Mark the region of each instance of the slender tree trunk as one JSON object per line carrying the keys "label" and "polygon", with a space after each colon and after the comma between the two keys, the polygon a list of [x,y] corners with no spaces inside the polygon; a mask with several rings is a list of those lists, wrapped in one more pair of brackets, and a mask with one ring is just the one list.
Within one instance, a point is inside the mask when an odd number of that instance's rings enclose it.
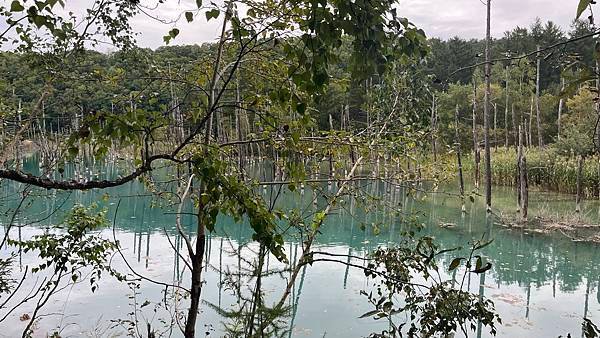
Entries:
{"label": "slender tree trunk", "polygon": [[[206,227],[205,222],[207,218],[205,214],[205,210],[206,206],[201,203],[198,207],[197,222],[197,237],[194,251],[189,244],[188,249],[192,267],[191,275],[190,302],[184,333],[185,338],[195,338],[195,328],[199,311],[200,300],[202,284],[202,268],[204,257],[206,241]],[[210,84],[208,116],[208,124],[207,122],[204,142],[207,147],[210,143],[212,130],[213,130],[212,119],[216,102],[216,86],[220,69],[220,64],[226,37],[226,28],[230,11],[233,2],[230,1],[227,6],[227,13],[224,18],[212,76]],[[199,189],[199,195],[204,191],[204,183],[201,182]]]}
{"label": "slender tree trunk", "polygon": [[498,144],[497,122],[497,104],[495,103],[493,104],[494,110],[494,124],[493,128],[494,140],[494,149],[497,150]]}
{"label": "slender tree trunk", "polygon": [[457,103],[455,113],[455,140],[456,146],[457,162],[458,168],[459,184],[461,200],[461,212],[466,212],[464,200],[464,184],[463,171],[461,155],[461,145],[459,133],[459,106]]}
{"label": "slender tree trunk", "polygon": [[437,120],[436,111],[437,107],[436,106],[436,97],[434,94],[432,99],[431,116],[431,134],[432,150],[434,161],[435,162],[437,162],[437,148],[436,135],[437,123],[436,118]]}
{"label": "slender tree trunk", "polygon": [[203,206],[200,206],[198,216],[198,234],[195,249],[195,253],[191,254],[190,257],[192,267],[191,276],[190,301],[190,306],[188,312],[184,334],[185,338],[195,338],[195,327],[199,310],[202,281],[202,267],[205,250],[206,238],[204,222],[205,217],[202,210]]}
{"label": "slender tree trunk", "polygon": [[[508,119],[509,101],[509,66],[507,66],[506,68],[506,72],[505,99],[506,97],[505,104],[504,124],[505,132],[505,148],[507,148],[508,150],[509,142],[509,126],[508,128],[509,123]],[[514,129],[514,124],[513,127]]]}
{"label": "slender tree trunk", "polygon": [[578,164],[577,178],[576,205],[576,213],[580,213],[581,209],[581,205],[582,185],[582,176],[584,161],[584,157],[580,155],[579,157]]}
{"label": "slender tree trunk", "polygon": [[517,169],[516,176],[515,181],[516,179],[517,197],[517,211],[520,212],[521,210],[522,204],[521,181],[521,173],[522,169],[521,167],[522,163],[523,147],[523,133],[521,124],[519,124],[518,129],[517,163],[516,164]]}
{"label": "slender tree trunk", "polygon": [[[558,111],[557,124],[557,138],[560,139],[561,137],[561,120],[564,103],[564,99],[561,94],[561,97],[559,101]],[[561,78],[561,84],[562,82],[561,89],[561,93],[564,91],[565,87],[565,82],[564,78]]]}
{"label": "slender tree trunk", "polygon": [[484,130],[485,164],[486,188],[485,192],[486,196],[486,211],[490,214],[492,203],[492,187],[491,183],[492,179],[491,174],[491,156],[489,140],[490,118],[491,75],[490,54],[491,32],[491,0],[487,0],[487,19],[486,32],[485,55],[485,84],[484,107]]}
{"label": "slender tree trunk", "polygon": [[520,154],[521,152],[520,161],[520,183],[521,205],[521,216],[523,221],[527,221],[528,217],[528,175],[527,168],[526,157],[522,149],[522,142],[520,142]]}
{"label": "slender tree trunk", "polygon": [[540,148],[543,147],[543,138],[541,125],[540,102],[540,80],[541,60],[539,52],[540,48],[541,47],[537,46],[538,53],[536,55],[537,59],[537,63],[536,92],[536,117],[537,123],[538,141],[538,145]]}
{"label": "slender tree trunk", "polygon": [[[518,129],[517,124],[517,119],[515,107],[515,103],[513,102],[511,106],[512,114],[512,126],[513,132],[512,132],[514,140],[515,150],[517,150],[518,146],[518,139],[520,136],[520,132],[519,130],[519,135],[516,134]],[[519,126],[520,128],[520,123]]]}
{"label": "slender tree trunk", "polygon": [[473,98],[472,123],[473,145],[474,156],[475,168],[475,188],[479,190],[480,180],[480,160],[479,147],[479,143],[477,135],[477,103],[476,99],[477,95],[477,89],[475,81],[473,83]]}
{"label": "slender tree trunk", "polygon": [[[223,53],[224,45],[226,41],[226,29],[230,10],[233,3],[229,0],[221,29],[220,39],[217,50],[217,53],[214,65],[214,70],[212,75],[210,84],[209,101],[207,125],[206,130],[205,143],[209,142],[212,131],[218,127],[217,121],[213,124],[213,119],[216,119],[217,111],[215,108],[216,98],[217,93],[216,90],[218,79],[218,75],[220,71],[220,66]],[[215,131],[215,137],[218,137],[218,131]]]}
{"label": "slender tree trunk", "polygon": [[[237,130],[237,137],[238,141],[242,141],[244,137],[244,134],[242,130],[242,116],[241,118],[242,111],[241,107],[242,103],[241,102],[240,85],[239,76],[240,72],[238,71],[236,75],[236,104],[237,106],[235,110],[235,127]],[[240,173],[243,181],[244,177],[244,163],[246,156],[245,151],[245,147],[242,143],[238,147],[238,164]]]}
{"label": "slender tree trunk", "polygon": [[534,96],[531,97],[530,108],[529,120],[528,129],[528,146],[530,149],[533,145],[532,136],[532,128],[533,116]]}

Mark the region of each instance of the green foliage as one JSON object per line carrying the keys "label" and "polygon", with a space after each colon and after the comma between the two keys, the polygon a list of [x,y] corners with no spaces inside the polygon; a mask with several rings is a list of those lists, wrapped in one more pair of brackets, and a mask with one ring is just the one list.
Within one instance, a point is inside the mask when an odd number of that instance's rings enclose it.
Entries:
{"label": "green foliage", "polygon": [[10,258],[6,258],[0,259],[0,294],[7,293],[11,293],[15,281],[9,277],[12,269],[13,259],[11,256]]}
{"label": "green foliage", "polygon": [[203,190],[196,202],[202,210],[200,222],[204,224],[209,231],[214,231],[218,214],[222,212],[233,217],[239,223],[245,216],[254,232],[253,239],[266,247],[275,257],[281,261],[287,262],[283,246],[283,236],[277,232],[276,215],[269,210],[261,196],[257,194],[244,182],[239,180],[236,176],[228,174],[232,168],[218,158],[218,153],[207,152],[194,158],[194,170],[203,185]]}
{"label": "green foliage", "polygon": [[563,155],[567,155],[572,154],[586,156],[591,155],[595,150],[594,139],[596,122],[597,116],[594,105],[594,101],[595,95],[589,90],[584,88],[576,95],[568,100],[566,104],[569,110],[568,114],[565,114],[562,119],[563,131],[561,139],[557,140],[555,146],[559,153]]}
{"label": "green foliage", "polygon": [[[409,236],[406,242],[391,248],[381,248],[372,253],[365,272],[366,276],[373,279],[375,283],[375,292],[364,293],[375,308],[360,317],[373,317],[377,320],[385,319],[391,323],[391,328],[371,336],[376,337],[399,336],[404,328],[409,336],[431,336],[446,335],[462,331],[475,330],[477,320],[489,328],[493,335],[496,331],[496,323],[501,323],[500,318],[493,311],[494,307],[492,302],[462,289],[462,284],[458,288],[455,280],[444,281],[437,278],[439,270],[437,262],[441,254],[455,250],[439,250],[430,237],[413,238]],[[486,246],[490,242],[476,242],[471,249],[470,258],[455,258],[450,264],[450,269],[455,271],[464,261],[465,274],[484,274],[491,266],[490,262],[483,266],[482,256],[472,256],[474,252]],[[400,324],[393,322],[398,318],[397,314],[401,314],[406,320]],[[470,271],[475,261],[474,269]]]}
{"label": "green foliage", "polygon": [[[110,39],[112,43],[119,47],[131,47],[133,40],[129,19],[138,13],[138,0],[112,0],[106,1],[94,0],[93,6],[89,6],[84,14],[79,19],[72,13],[58,14],[65,10],[65,0],[37,0],[33,1],[19,0],[12,0],[9,6],[0,6],[0,15],[8,28],[0,36],[0,46],[11,43],[24,50],[41,50],[49,48],[56,48],[63,51],[72,48],[82,48],[85,40],[95,46],[101,41],[98,36],[99,32]],[[80,24],[97,26],[98,30],[86,29],[77,29]],[[7,33],[15,31],[17,38],[10,37]]]}
{"label": "green foliage", "polygon": [[589,319],[584,317],[584,321],[582,325],[582,333],[583,337],[588,338],[595,338],[600,337],[600,329]]}
{"label": "green foliage", "polygon": [[52,279],[49,283],[58,283],[62,276],[69,275],[72,281],[76,282],[82,278],[82,274],[88,272],[87,269],[91,269],[89,280],[92,292],[97,289],[99,280],[104,271],[121,279],[123,277],[106,264],[106,260],[116,248],[116,244],[93,233],[107,225],[106,211],[95,211],[95,206],[88,208],[81,205],[76,205],[61,224],[56,225],[53,232],[34,236],[31,240],[19,241],[10,240],[8,244],[20,247],[26,253],[30,251],[36,252],[42,262],[30,270],[34,273],[45,269],[53,272],[56,280]]}

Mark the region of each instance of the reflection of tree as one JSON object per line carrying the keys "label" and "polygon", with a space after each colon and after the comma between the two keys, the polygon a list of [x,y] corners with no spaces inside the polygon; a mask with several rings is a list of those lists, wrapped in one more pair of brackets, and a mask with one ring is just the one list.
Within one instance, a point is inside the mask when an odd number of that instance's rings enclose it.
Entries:
{"label": "reflection of tree", "polygon": [[[594,291],[595,283],[589,281],[600,274],[594,263],[599,260],[596,247],[590,244],[572,242],[564,239],[509,230],[490,224],[490,220],[485,220],[485,211],[475,203],[468,214],[461,216],[459,198],[438,193],[434,199],[417,200],[409,188],[391,189],[387,184],[367,185],[370,195],[385,196],[380,207],[363,210],[355,199],[349,200],[334,216],[327,219],[317,240],[319,244],[335,243],[344,247],[344,261],[349,261],[352,255],[360,256],[379,246],[403,241],[402,232],[407,230],[415,217],[418,223],[425,220],[428,225],[421,233],[434,237],[441,248],[451,248],[485,235],[495,240],[492,244],[483,249],[483,254],[495,265],[486,278],[492,278],[502,285],[516,284],[528,289],[529,294],[536,292],[530,288],[551,284],[555,293],[557,288],[565,293],[575,291],[586,282],[587,296]],[[144,187],[137,182],[109,190],[110,199],[102,203],[110,208],[109,218],[114,211],[110,204],[118,198],[122,200],[119,216],[118,229],[133,234],[133,246],[139,262],[143,251],[146,258],[152,254],[152,245],[157,242],[152,235],[167,233],[173,239],[175,248],[181,248],[182,243],[173,226],[175,216],[168,205],[162,204],[160,208],[151,207],[157,203],[152,196],[145,195]],[[237,243],[251,242],[252,231],[246,226],[242,226],[231,218],[219,216],[219,226],[208,245],[218,245],[228,238],[234,238]],[[236,290],[241,307],[247,297],[240,286],[242,278],[250,278],[243,266],[248,265],[240,251],[233,253],[238,258],[238,266],[229,277],[225,272],[228,267],[218,264],[220,287],[226,284],[225,279],[234,277],[238,286]],[[68,198],[68,202],[61,208],[67,209],[77,201],[103,200],[103,195],[93,191],[71,195],[57,192],[53,208],[61,206],[62,198]],[[279,205],[283,207],[300,203],[312,209],[312,192],[311,187],[306,187],[304,193],[284,193],[280,198]],[[49,212],[47,199],[37,199],[29,204],[28,215],[44,216]],[[297,285],[291,298],[291,320],[295,322],[295,313],[301,294],[303,277]],[[286,240],[290,248],[290,260],[297,260],[296,251],[301,242],[298,238],[290,236]],[[182,269],[178,257],[174,254],[174,277],[179,281]],[[184,215],[182,223],[188,233],[193,233],[189,227],[193,219]],[[3,192],[6,196],[20,189],[10,185],[3,185]],[[342,279],[345,287],[350,270],[348,265]],[[275,276],[267,261],[264,273]],[[450,228],[443,228],[438,225],[442,222],[455,223]],[[442,257],[441,262],[446,265],[454,254]],[[360,230],[360,224],[366,225],[375,224],[379,225],[376,232],[370,225]],[[105,175],[118,175],[118,172],[104,169]],[[42,224],[51,224],[57,216],[46,219]],[[32,162],[25,161],[25,166],[35,167]],[[222,249],[217,262],[222,263]],[[16,206],[9,204],[3,207],[9,209]],[[268,312],[269,308],[263,307],[259,311]],[[221,309],[220,296],[216,308]],[[206,256],[213,251],[208,248]],[[205,261],[213,261],[207,256]],[[228,316],[236,315],[232,311]],[[68,167],[64,170],[74,170]]]}

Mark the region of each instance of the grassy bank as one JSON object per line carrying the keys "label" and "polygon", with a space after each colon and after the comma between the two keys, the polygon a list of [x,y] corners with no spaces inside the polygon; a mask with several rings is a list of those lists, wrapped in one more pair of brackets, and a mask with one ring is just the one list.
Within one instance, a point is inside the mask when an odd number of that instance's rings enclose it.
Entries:
{"label": "grassy bank", "polygon": [[[569,156],[561,155],[552,148],[539,149],[532,148],[526,150],[527,163],[530,187],[535,187],[565,193],[576,193],[577,181],[578,160],[576,156]],[[494,184],[510,186],[515,185],[517,155],[514,148],[499,148],[492,151],[492,178]],[[583,195],[588,198],[598,197],[600,182],[600,156],[590,156],[585,159],[582,176]],[[475,171],[473,156],[471,155],[463,161],[464,172],[472,178]],[[482,183],[484,176],[483,158],[480,166]]]}

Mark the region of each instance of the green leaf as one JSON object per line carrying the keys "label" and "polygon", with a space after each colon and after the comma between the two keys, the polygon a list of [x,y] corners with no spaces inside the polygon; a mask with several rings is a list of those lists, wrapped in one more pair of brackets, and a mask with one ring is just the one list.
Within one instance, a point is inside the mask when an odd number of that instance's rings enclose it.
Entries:
{"label": "green leaf", "polygon": [[169,36],[172,38],[176,38],[179,34],[180,33],[179,29],[175,28],[174,28],[170,31],[169,32]]}
{"label": "green leaf", "polygon": [[78,147],[74,146],[70,147],[69,147],[68,151],[70,156],[74,157],[78,155],[79,150]]}
{"label": "green leaf", "polygon": [[11,3],[11,6],[10,11],[13,12],[20,12],[24,10],[25,9],[19,1],[15,0]]}
{"label": "green leaf", "polygon": [[377,310],[373,310],[365,313],[358,318],[363,318],[370,317],[374,315],[379,313],[380,311],[376,309]]}
{"label": "green leaf", "polygon": [[476,269],[471,271],[472,272],[478,274],[484,273],[486,271],[490,269],[491,269],[492,265],[490,262],[487,262],[485,266],[477,268]]}
{"label": "green leaf", "polygon": [[196,0],[196,4],[198,8],[201,8],[202,6],[202,0]]}
{"label": "green leaf", "polygon": [[185,15],[187,22],[192,22],[193,20],[193,13],[188,11],[189,12],[185,12]]}
{"label": "green leaf", "polygon": [[449,266],[449,271],[453,271],[454,270],[459,266],[461,262],[464,258],[460,257],[453,259]]}
{"label": "green leaf", "polygon": [[220,11],[217,9],[213,9],[209,11],[208,11],[205,13],[207,21],[208,21],[214,18],[215,19],[219,17]]}
{"label": "green leaf", "polygon": [[299,102],[296,107],[297,112],[300,114],[304,114],[306,110],[306,104],[303,102]]}
{"label": "green leaf", "polygon": [[580,0],[577,10],[576,18],[575,18],[576,20],[579,19],[583,12],[587,9],[591,2],[591,0]]}
{"label": "green leaf", "polygon": [[317,72],[314,76],[313,78],[315,85],[320,86],[322,86],[328,82],[328,74],[324,71],[320,72]]}

